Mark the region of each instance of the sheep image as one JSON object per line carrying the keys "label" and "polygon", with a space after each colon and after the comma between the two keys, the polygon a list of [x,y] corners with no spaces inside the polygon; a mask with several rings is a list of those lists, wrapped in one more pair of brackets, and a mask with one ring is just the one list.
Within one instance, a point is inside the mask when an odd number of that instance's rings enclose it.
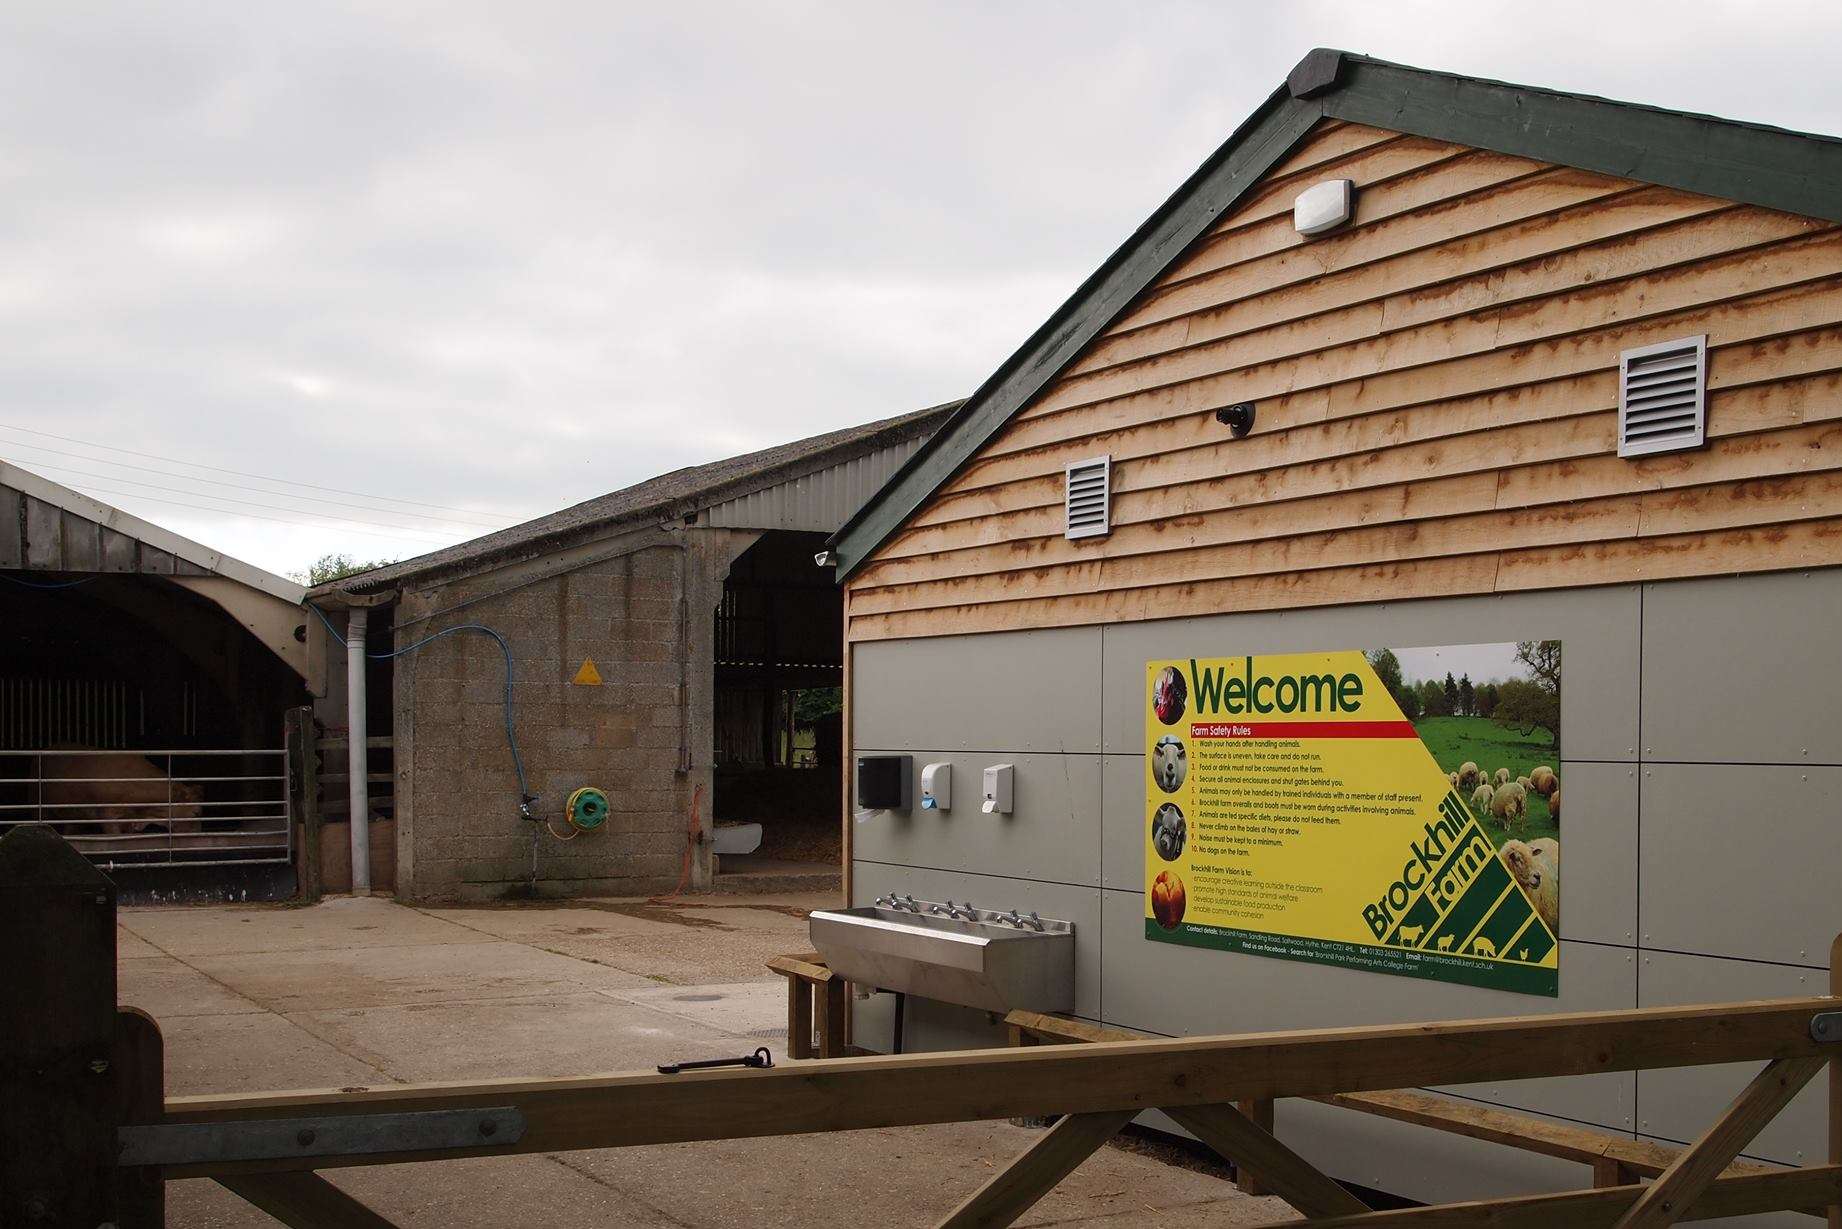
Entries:
{"label": "sheep image", "polygon": [[1489,814],[1504,822],[1506,828],[1520,827],[1527,817],[1527,793],[1511,782],[1497,787],[1492,793],[1489,803]]}
{"label": "sheep image", "polygon": [[1471,796],[1472,808],[1481,814],[1489,813],[1491,807],[1492,799],[1492,787],[1487,784],[1479,784]]}
{"label": "sheep image", "polygon": [[1559,882],[1559,843],[1546,838],[1530,844],[1517,840],[1507,841],[1499,852],[1499,857],[1534,905],[1538,914],[1551,932],[1558,934]]}
{"label": "sheep image", "polygon": [[1494,776],[1493,781],[1496,786],[1501,786],[1509,782],[1511,775],[1508,768],[1499,768]]}
{"label": "sheep image", "polygon": [[1553,769],[1546,765],[1541,765],[1530,772],[1529,777],[1532,791],[1544,797],[1551,795],[1559,786],[1558,778]]}
{"label": "sheep image", "polygon": [[1461,790],[1472,789],[1481,782],[1481,775],[1478,765],[1474,762],[1468,761],[1462,764],[1458,772],[1458,785]]}
{"label": "sheep image", "polygon": [[1459,788],[1459,775],[1457,771],[1448,773],[1448,780],[1454,789]]}
{"label": "sheep image", "polygon": [[1451,934],[1447,934],[1436,938],[1435,945],[1438,951],[1451,951],[1455,936]]}
{"label": "sheep image", "polygon": [[1561,815],[1561,791],[1557,788],[1547,797],[1547,804],[1553,821],[1558,825]]}

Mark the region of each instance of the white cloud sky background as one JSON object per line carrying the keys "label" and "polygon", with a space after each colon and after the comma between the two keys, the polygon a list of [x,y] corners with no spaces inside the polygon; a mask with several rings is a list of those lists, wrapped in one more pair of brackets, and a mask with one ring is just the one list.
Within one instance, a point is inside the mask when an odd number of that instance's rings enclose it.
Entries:
{"label": "white cloud sky background", "polygon": [[[10,5],[0,12],[0,315],[0,456],[261,565],[292,572],[326,551],[397,558],[579,501],[660,472],[960,397],[981,381],[1318,44],[1408,63],[1830,133],[1842,133],[1842,4],[1810,3],[919,4],[276,4],[239,2],[154,5]],[[223,469],[393,498],[396,503],[287,486]],[[348,516],[378,524],[276,523]]]}

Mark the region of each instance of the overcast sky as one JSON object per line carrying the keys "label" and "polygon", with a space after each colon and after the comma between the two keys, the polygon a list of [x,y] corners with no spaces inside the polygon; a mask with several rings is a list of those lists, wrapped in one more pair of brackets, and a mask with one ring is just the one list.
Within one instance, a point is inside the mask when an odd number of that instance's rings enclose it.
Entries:
{"label": "overcast sky", "polygon": [[973,388],[1243,119],[1312,45],[1338,46],[1402,62],[1833,133],[1842,132],[1842,4],[1419,3],[567,4],[13,3],[0,9],[0,455],[258,564],[290,572],[328,551],[401,558],[667,470],[948,400]]}

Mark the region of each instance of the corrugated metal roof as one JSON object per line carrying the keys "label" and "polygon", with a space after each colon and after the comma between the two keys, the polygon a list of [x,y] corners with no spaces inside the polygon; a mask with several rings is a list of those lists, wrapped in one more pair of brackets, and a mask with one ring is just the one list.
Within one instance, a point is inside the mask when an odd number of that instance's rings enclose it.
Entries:
{"label": "corrugated metal roof", "polygon": [[[960,404],[951,403],[669,473],[504,530],[317,587],[310,596],[373,593],[441,573],[462,573],[516,558],[530,558],[614,526],[634,522],[676,519],[725,506],[723,526],[743,528],[810,528],[828,533],[839,527]],[[873,457],[881,460],[852,469],[853,462]]]}
{"label": "corrugated metal roof", "polygon": [[920,445],[924,437],[917,435],[789,480],[711,506],[704,515],[704,522],[712,526],[764,530],[779,529],[833,533],[863,502],[870,498]]}
{"label": "corrugated metal roof", "polygon": [[76,572],[133,573],[184,576],[221,576],[297,605],[307,593],[305,587],[145,521],[25,469],[0,461],[0,569]]}

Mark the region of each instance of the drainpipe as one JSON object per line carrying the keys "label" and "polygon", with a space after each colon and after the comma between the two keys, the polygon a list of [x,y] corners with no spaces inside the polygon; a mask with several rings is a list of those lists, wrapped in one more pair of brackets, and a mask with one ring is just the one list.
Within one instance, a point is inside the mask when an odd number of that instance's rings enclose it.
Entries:
{"label": "drainpipe", "polygon": [[369,847],[367,700],[366,693],[366,655],[368,607],[349,607],[347,625],[349,822],[351,849],[352,891],[354,896],[368,896],[371,891]]}

